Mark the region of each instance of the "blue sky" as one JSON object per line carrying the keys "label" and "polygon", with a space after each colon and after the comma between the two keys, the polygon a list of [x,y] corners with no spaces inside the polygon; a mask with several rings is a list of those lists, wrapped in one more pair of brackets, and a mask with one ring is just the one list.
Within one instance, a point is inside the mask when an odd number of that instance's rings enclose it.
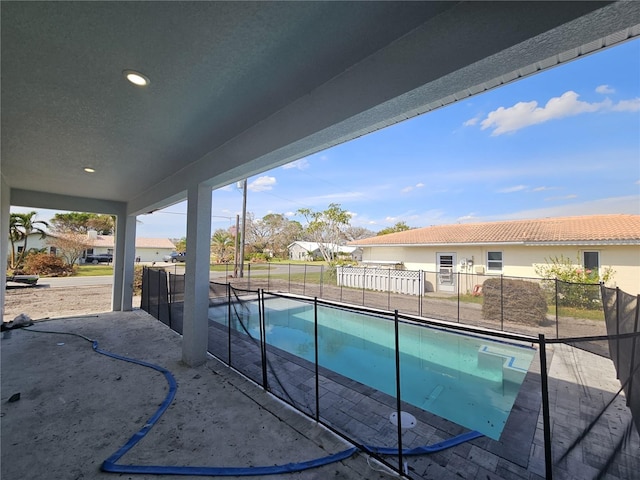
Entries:
{"label": "blue sky", "polygon": [[[441,224],[607,213],[640,213],[640,40],[634,40],[546,71],[299,160],[248,179],[247,210],[258,219],[269,213],[281,213],[303,222],[295,213],[300,207],[320,211],[335,203],[352,213],[351,224],[377,231],[401,221],[413,227]],[[186,203],[180,203],[150,215],[139,216],[138,236],[180,238],[186,235]],[[242,193],[234,184],[212,192],[212,230],[230,227],[242,207]],[[39,210],[38,218],[48,220],[54,212]]]}

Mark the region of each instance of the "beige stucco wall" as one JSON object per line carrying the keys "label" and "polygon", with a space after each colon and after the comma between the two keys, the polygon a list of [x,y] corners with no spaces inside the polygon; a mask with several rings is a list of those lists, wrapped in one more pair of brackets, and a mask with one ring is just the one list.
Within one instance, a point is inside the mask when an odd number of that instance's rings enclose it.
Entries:
{"label": "beige stucco wall", "polygon": [[[545,265],[547,259],[560,255],[575,260],[578,265],[583,251],[599,251],[601,268],[610,267],[616,272],[608,286],[619,286],[623,291],[635,295],[640,294],[640,247],[635,245],[565,246],[539,246],[503,245],[501,246],[453,246],[431,247],[363,247],[363,261],[400,261],[409,270],[423,270],[429,272],[437,272],[436,261],[437,253],[455,253],[456,261],[455,272],[476,273],[476,267],[484,267],[485,274],[502,274],[506,276],[539,278],[535,271],[535,265]],[[503,271],[489,272],[487,268],[487,255],[488,251],[501,251],[503,255]],[[473,268],[461,267],[461,260],[473,260]]]}

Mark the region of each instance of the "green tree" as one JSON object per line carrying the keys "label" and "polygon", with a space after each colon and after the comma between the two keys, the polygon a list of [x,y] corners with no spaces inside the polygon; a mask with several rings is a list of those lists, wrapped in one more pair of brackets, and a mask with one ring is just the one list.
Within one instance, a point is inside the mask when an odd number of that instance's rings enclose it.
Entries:
{"label": "green tree", "polygon": [[404,221],[399,221],[401,222],[397,222],[394,226],[385,228],[381,230],[376,234],[377,236],[400,232],[410,230],[413,228],[408,226]]}
{"label": "green tree", "polygon": [[313,211],[307,208],[299,209],[297,212],[305,217],[307,224],[304,229],[305,236],[312,241],[318,243],[319,249],[325,261],[331,265],[335,265],[337,257],[337,246],[344,242],[345,235],[345,231],[349,225],[351,214],[347,211],[342,209],[339,204],[332,203],[326,210],[319,212]]}
{"label": "green tree", "polygon": [[269,214],[258,220],[253,220],[248,223],[248,243],[250,243],[255,251],[263,253],[267,251],[278,257],[282,257],[286,256],[288,245],[299,238],[302,232],[302,227],[299,222],[290,220],[283,214]]}
{"label": "green tree", "polygon": [[10,259],[10,268],[16,268],[16,243],[23,240],[23,231],[20,227],[21,223],[20,214],[15,213],[11,213],[10,217],[9,238],[11,246]]}
{"label": "green tree", "polygon": [[347,241],[353,241],[371,237],[376,236],[376,233],[368,229],[363,227],[350,226],[345,229],[345,236]]}
{"label": "green tree", "polygon": [[41,239],[45,239],[48,233],[41,227],[46,227],[50,226],[47,222],[34,219],[37,215],[37,211],[32,211],[28,213],[19,213],[11,214],[10,225],[10,238],[13,247],[16,241],[23,240],[23,247],[18,257],[12,265],[12,268],[19,266],[23,263],[28,250],[28,236],[35,233],[40,234]]}
{"label": "green tree", "polygon": [[53,231],[62,232],[86,233],[90,230],[94,230],[101,235],[112,235],[114,231],[115,223],[114,217],[110,215],[81,212],[71,212],[67,213],[58,213],[50,220]]}
{"label": "green tree", "polygon": [[179,252],[185,252],[186,250],[186,237],[183,237],[179,239],[171,239],[172,242],[175,246],[176,251]]}
{"label": "green tree", "polygon": [[217,229],[213,234],[211,240],[211,248],[212,252],[216,257],[218,262],[227,262],[231,257],[234,246],[234,238],[227,230],[221,229]]}

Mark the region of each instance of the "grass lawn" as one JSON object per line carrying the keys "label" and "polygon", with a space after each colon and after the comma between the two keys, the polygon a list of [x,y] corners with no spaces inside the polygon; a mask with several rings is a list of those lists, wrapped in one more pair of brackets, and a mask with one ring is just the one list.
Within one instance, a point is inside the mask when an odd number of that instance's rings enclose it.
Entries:
{"label": "grass lawn", "polygon": [[113,266],[109,265],[94,265],[77,265],[75,276],[85,277],[88,276],[102,276],[113,275]]}

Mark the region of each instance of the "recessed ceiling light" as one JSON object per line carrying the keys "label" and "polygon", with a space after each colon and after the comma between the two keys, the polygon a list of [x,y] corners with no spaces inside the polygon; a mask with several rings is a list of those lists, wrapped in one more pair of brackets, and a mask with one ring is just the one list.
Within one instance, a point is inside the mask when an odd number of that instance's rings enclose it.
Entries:
{"label": "recessed ceiling light", "polygon": [[90,167],[85,167],[84,170],[85,172],[90,173],[95,173],[95,169],[94,169]]}
{"label": "recessed ceiling light", "polygon": [[147,86],[150,82],[149,78],[139,72],[132,70],[123,70],[123,74],[128,81],[133,84],[137,86]]}

